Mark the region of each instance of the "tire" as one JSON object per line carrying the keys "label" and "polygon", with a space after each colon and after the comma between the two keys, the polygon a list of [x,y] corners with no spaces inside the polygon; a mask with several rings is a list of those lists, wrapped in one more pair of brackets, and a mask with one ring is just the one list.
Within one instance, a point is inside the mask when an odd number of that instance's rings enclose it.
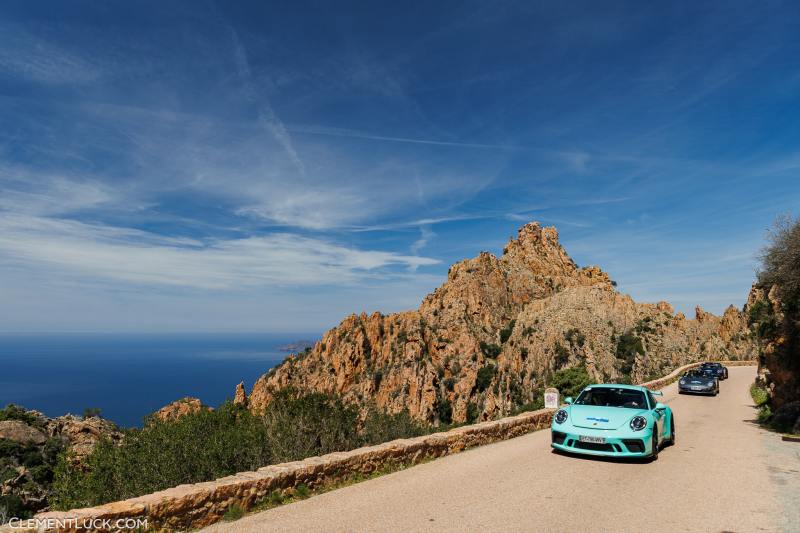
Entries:
{"label": "tire", "polygon": [[654,461],[658,460],[659,450],[659,444],[657,432],[654,432],[652,436],[652,451],[650,457],[650,461]]}

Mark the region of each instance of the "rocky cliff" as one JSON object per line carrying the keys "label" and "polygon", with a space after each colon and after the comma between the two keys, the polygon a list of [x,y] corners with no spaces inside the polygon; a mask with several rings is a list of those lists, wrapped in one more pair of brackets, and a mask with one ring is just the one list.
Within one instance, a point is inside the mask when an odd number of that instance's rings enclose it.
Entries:
{"label": "rocky cliff", "polygon": [[363,405],[372,402],[391,413],[407,409],[413,417],[430,423],[489,419],[516,411],[537,398],[556,372],[580,365],[597,381],[641,381],[697,359],[746,359],[755,357],[755,346],[743,312],[730,306],[720,318],[697,308],[694,319],[687,319],[666,302],[640,303],[618,292],[607,274],[595,266],[579,268],[559,243],[557,229],[530,223],[522,227],[500,257],[485,252],[451,266],[444,284],[425,298],[418,310],[386,315],[378,313],[347,316],[308,351],[292,357],[260,378],[247,396],[239,389],[235,400],[261,412],[275,390],[289,386],[342,395],[346,400]]}
{"label": "rocky cliff", "polygon": [[10,516],[27,517],[33,513],[47,508],[54,472],[59,454],[66,451],[69,458],[77,464],[87,457],[100,439],[106,437],[117,443],[122,439],[122,434],[112,422],[96,416],[86,418],[69,415],[50,419],[39,412],[10,405],[0,410],[0,511],[5,511]]}

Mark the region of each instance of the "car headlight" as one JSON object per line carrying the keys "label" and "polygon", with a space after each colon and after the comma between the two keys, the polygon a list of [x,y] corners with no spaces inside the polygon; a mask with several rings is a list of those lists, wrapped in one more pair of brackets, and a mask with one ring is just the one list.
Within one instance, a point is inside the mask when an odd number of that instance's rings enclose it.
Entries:
{"label": "car headlight", "polygon": [[681,379],[679,383],[681,384],[679,385],[685,385],[686,383],[686,381],[682,379]]}
{"label": "car headlight", "polygon": [[630,423],[630,427],[635,431],[639,431],[643,429],[647,426],[647,419],[641,416],[635,416]]}
{"label": "car headlight", "polygon": [[568,414],[566,410],[562,409],[559,409],[555,415],[555,419],[556,423],[561,424],[563,424],[568,418]]}
{"label": "car headlight", "polygon": [[709,381],[711,382],[708,382],[708,386],[714,386],[714,382],[713,381]]}

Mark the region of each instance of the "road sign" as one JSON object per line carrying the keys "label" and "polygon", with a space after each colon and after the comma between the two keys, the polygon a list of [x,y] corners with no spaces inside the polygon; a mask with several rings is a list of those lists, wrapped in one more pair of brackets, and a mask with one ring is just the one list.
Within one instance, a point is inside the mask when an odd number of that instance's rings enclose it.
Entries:
{"label": "road sign", "polygon": [[546,388],[544,395],[544,400],[545,408],[559,408],[559,393],[558,389],[552,388]]}

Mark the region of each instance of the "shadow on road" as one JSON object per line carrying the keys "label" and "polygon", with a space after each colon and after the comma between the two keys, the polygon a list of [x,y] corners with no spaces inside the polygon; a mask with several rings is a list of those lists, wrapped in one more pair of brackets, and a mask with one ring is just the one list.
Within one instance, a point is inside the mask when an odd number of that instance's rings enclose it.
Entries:
{"label": "shadow on road", "polygon": [[551,449],[551,453],[553,454],[578,460],[625,464],[648,464],[654,461],[649,458],[627,457],[617,457],[599,456],[579,454],[573,454],[552,448]]}

